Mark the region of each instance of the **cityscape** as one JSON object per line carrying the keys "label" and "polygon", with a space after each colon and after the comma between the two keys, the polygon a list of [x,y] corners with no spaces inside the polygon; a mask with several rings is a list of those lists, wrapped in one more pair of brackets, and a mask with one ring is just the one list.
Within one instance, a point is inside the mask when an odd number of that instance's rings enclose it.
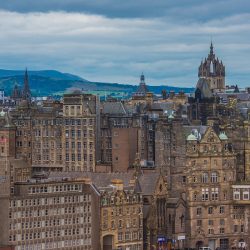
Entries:
{"label": "cityscape", "polygon": [[197,68],[198,81],[192,93],[178,92],[163,90],[161,94],[156,95],[148,90],[146,77],[142,72],[136,91],[128,99],[118,99],[108,95],[103,101],[98,95],[86,93],[80,89],[64,94],[60,99],[51,97],[36,98],[32,96],[29,83],[29,70],[24,71],[22,86],[15,85],[9,96],[5,96],[5,90],[1,89],[0,96],[0,249],[79,249],[112,250],[191,249],[206,250],[249,249],[250,239],[250,121],[250,87],[242,88],[236,85],[225,85],[226,67],[216,54],[212,41],[208,53]]}
{"label": "cityscape", "polygon": [[41,0],[10,0],[0,2],[0,194],[0,250],[250,250],[250,33],[250,0],[212,0],[208,1],[192,0]]}

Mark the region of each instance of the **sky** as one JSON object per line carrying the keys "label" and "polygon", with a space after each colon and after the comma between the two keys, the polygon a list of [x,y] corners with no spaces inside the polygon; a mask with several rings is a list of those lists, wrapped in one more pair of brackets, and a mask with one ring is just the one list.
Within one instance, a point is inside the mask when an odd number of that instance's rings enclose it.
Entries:
{"label": "sky", "polygon": [[241,87],[250,86],[250,0],[212,0],[208,1],[194,0],[72,0],[45,0],[41,1],[27,0],[0,1],[0,69],[23,69],[27,67],[31,70],[53,69],[78,75],[90,81],[96,81],[138,84],[140,75],[143,71],[148,85],[165,85],[187,87],[194,87],[198,79],[197,73],[201,60],[207,56],[211,40],[213,41],[215,53],[223,62],[226,67],[226,84],[237,84]]}

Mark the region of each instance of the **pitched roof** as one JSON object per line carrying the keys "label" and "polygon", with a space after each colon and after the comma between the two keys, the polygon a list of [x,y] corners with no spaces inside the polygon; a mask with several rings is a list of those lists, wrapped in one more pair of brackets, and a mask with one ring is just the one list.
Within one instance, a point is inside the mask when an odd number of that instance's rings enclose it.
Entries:
{"label": "pitched roof", "polygon": [[160,173],[154,172],[156,173],[152,173],[142,174],[139,178],[140,185],[142,190],[142,194],[145,195],[153,195],[153,194],[155,190],[156,185],[160,175]]}
{"label": "pitched roof", "polygon": [[103,103],[103,108],[102,113],[107,114],[123,114],[121,115],[127,114],[127,112],[126,108],[123,104],[122,102],[107,102]]}

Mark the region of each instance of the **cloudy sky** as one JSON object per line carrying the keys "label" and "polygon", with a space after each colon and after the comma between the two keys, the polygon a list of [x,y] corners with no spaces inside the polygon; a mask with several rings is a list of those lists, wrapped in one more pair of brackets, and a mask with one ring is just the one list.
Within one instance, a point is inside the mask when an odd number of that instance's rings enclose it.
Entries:
{"label": "cloudy sky", "polygon": [[30,70],[49,69],[54,69],[79,75],[87,80],[126,83],[137,83],[141,72],[144,72],[148,84],[155,85],[195,86],[197,79],[197,69],[202,58],[208,55],[211,38],[213,41],[216,54],[226,64],[227,84],[238,84],[242,87],[250,86],[250,0],[212,0],[208,1],[194,0],[84,0],[45,0],[41,1],[27,0],[0,1],[0,68],[9,69],[23,69],[27,66]]}

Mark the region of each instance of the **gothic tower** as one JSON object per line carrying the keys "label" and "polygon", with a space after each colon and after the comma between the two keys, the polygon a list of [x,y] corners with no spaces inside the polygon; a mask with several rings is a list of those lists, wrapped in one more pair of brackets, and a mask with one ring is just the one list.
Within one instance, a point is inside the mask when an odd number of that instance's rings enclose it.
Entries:
{"label": "gothic tower", "polygon": [[210,52],[207,57],[203,62],[203,59],[199,67],[198,74],[199,78],[204,78],[208,80],[210,90],[214,93],[217,92],[226,90],[225,89],[225,67],[222,62],[223,61],[219,61],[218,56],[217,59],[214,53],[214,49],[211,41]]}

